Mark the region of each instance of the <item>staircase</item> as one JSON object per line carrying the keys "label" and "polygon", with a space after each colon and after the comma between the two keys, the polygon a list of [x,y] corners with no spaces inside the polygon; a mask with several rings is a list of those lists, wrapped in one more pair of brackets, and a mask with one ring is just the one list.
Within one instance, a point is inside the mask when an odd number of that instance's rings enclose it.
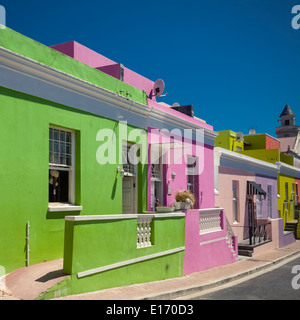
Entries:
{"label": "staircase", "polygon": [[252,255],[254,251],[254,250],[253,246],[252,246],[245,244],[238,244],[238,255],[245,256],[253,257],[252,256]]}
{"label": "staircase", "polygon": [[233,237],[235,237],[231,227],[226,217],[226,242],[228,247],[231,252],[232,257],[234,260],[238,260],[238,254],[235,250],[233,241]]}
{"label": "staircase", "polygon": [[297,228],[298,220],[292,220],[287,222],[286,222],[284,231],[287,232],[293,232],[296,239],[297,235]]}
{"label": "staircase", "polygon": [[247,239],[242,242],[238,244],[238,253],[239,255],[252,257],[253,252],[254,254],[254,249],[259,246],[263,245],[269,242],[271,242],[271,240],[269,239],[263,240],[265,241],[258,242],[258,237],[256,243],[251,245],[248,243],[246,242],[249,242],[249,239]]}

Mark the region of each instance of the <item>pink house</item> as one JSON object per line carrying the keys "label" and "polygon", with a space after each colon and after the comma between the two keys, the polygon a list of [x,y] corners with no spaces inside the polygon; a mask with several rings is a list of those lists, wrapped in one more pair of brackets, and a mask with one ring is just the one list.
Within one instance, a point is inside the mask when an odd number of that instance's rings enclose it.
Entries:
{"label": "pink house", "polygon": [[217,133],[213,132],[213,127],[203,120],[193,116],[193,105],[182,107],[191,111],[189,115],[165,103],[157,102],[154,87],[155,82],[146,78],[118,63],[107,58],[74,41],[65,43],[53,46],[52,48],[70,56],[117,79],[146,92],[147,98],[147,105],[151,108],[147,118],[147,123],[138,122],[148,133],[148,169],[147,192],[147,211],[156,211],[158,204],[167,207],[172,207],[175,201],[175,195],[180,190],[190,190],[195,196],[196,200],[192,210],[186,210],[185,231],[185,255],[183,269],[183,275],[236,261],[237,255],[237,245],[236,238],[228,230],[224,209],[215,209],[214,182],[214,144]]}
{"label": "pink house", "polygon": [[277,178],[279,170],[277,165],[219,147],[215,149],[215,184],[216,206],[225,208],[228,223],[238,239],[238,246],[240,255],[256,255],[271,248],[277,248],[285,246],[295,241],[292,234],[284,234],[282,221],[279,217],[278,212],[277,185]]}

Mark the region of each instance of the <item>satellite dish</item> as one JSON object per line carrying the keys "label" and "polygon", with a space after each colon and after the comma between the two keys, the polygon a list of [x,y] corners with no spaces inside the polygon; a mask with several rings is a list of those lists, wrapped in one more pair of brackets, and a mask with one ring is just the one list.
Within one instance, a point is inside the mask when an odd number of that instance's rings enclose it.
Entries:
{"label": "satellite dish", "polygon": [[153,91],[154,95],[158,97],[162,96],[165,86],[164,81],[161,79],[157,79],[159,80],[156,80],[153,87]]}
{"label": "satellite dish", "polygon": [[179,107],[181,105],[177,102],[176,102],[172,104],[172,107]]}
{"label": "satellite dish", "polygon": [[240,132],[239,131],[236,135],[236,137],[235,137],[237,142],[243,142],[244,140],[244,135]]}
{"label": "satellite dish", "polygon": [[256,134],[256,133],[255,129],[250,129],[249,134],[252,135]]}

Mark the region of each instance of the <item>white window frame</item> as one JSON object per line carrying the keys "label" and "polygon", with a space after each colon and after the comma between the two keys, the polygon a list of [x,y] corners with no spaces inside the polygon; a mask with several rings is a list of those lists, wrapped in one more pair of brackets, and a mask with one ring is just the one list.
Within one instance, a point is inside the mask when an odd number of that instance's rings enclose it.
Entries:
{"label": "white window frame", "polygon": [[186,160],[187,168],[187,191],[188,189],[191,193],[195,194],[195,177],[194,179],[195,174],[195,170],[199,169],[197,168],[199,159],[197,156],[191,155],[187,155],[187,162]]}
{"label": "white window frame", "polygon": [[[232,180],[232,209],[233,219],[233,223],[238,223],[239,221],[239,197],[238,193],[239,189],[239,181],[237,180]],[[235,185],[235,189],[234,187]]]}
{"label": "white window frame", "polygon": [[[78,206],[74,206],[75,200],[75,132],[72,130],[61,127],[50,125],[49,128],[71,133],[71,166],[67,165],[58,164],[52,163],[49,162],[49,166],[48,170],[67,171],[69,172],[68,198],[68,202],[67,204],[58,202],[58,203],[53,202],[49,202],[49,197],[48,199],[48,203],[49,203],[48,207],[50,210],[48,211],[62,211],[60,210],[55,210],[55,208],[62,209],[60,208],[65,208],[65,211],[70,210],[70,206],[66,206],[69,204],[72,208],[72,211],[77,209],[81,210],[83,208]],[[48,142],[50,143],[50,135],[48,138]]]}
{"label": "white window frame", "polygon": [[[129,163],[128,154],[129,150],[134,144],[127,141],[123,141],[122,144],[122,167],[124,171],[124,176],[136,176],[137,174],[137,166],[138,165]],[[126,162],[128,163],[124,163],[124,149],[126,146]]]}

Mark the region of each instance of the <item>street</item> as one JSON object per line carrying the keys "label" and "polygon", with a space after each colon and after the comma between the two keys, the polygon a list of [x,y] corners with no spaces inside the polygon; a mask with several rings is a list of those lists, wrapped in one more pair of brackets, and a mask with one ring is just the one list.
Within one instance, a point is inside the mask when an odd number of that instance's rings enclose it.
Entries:
{"label": "street", "polygon": [[[209,293],[193,297],[194,300],[300,300],[300,257],[298,257],[274,270],[240,283],[239,284]],[[294,273],[292,273],[293,266],[294,268]],[[295,288],[292,287],[292,281]]]}

